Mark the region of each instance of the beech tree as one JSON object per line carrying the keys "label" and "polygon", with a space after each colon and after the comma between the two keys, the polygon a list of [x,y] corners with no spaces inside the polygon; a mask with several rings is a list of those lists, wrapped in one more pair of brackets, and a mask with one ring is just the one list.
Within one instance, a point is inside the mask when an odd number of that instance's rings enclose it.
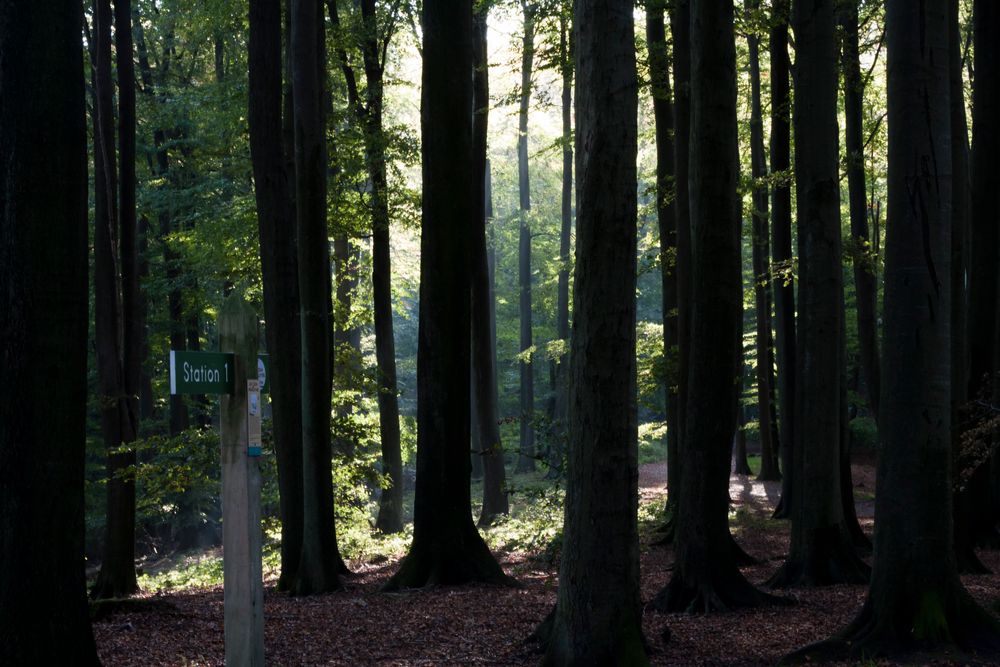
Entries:
{"label": "beech tree", "polygon": [[770,172],[774,183],[772,191],[772,254],[776,276],[774,291],[778,403],[782,484],[781,499],[773,515],[777,518],[790,518],[794,498],[796,418],[795,404],[797,367],[796,360],[795,294],[791,226],[791,121],[790,72],[788,24],[790,9],[790,0],[773,0],[769,41],[771,92]]}
{"label": "beech tree", "polygon": [[677,501],[680,495],[683,461],[680,452],[686,441],[686,425],[688,396],[692,269],[691,263],[692,233],[689,184],[691,93],[691,69],[690,0],[674,0],[670,14],[670,28],[672,40],[672,57],[674,80],[674,198],[676,247],[673,269],[676,275],[676,310],[677,350],[676,354],[677,412],[675,433],[677,454],[674,458],[674,465],[668,467],[668,496],[666,507],[668,517],[663,542],[673,541],[676,527]]}
{"label": "beech tree", "polygon": [[777,480],[781,475],[778,465],[778,440],[774,436],[772,390],[774,384],[771,312],[772,308],[768,198],[768,188],[766,183],[767,167],[764,144],[760,60],[760,39],[757,33],[756,21],[759,4],[758,0],[746,0],[745,6],[750,22],[747,36],[751,86],[751,116],[750,120],[752,176],[754,180],[752,199],[752,250],[753,280],[756,320],[756,374],[761,466],[758,478],[762,480]]}
{"label": "beech tree", "polygon": [[570,381],[569,446],[563,548],[556,608],[536,633],[545,647],[544,665],[609,664],[647,664],[641,625],[637,512],[638,493],[635,332],[637,178],[636,174],[638,93],[631,3],[620,0],[577,0],[574,12],[576,91],[577,267],[575,274]]}
{"label": "beech tree", "polygon": [[499,427],[493,306],[495,296],[492,282],[487,242],[488,177],[487,140],[489,101],[487,34],[488,7],[478,6],[473,16],[473,206],[475,225],[472,239],[473,255],[471,263],[472,353],[474,410],[472,427],[474,436],[478,434],[478,451],[473,451],[473,462],[480,459],[483,469],[483,501],[479,525],[489,525],[497,515],[509,513],[505,466]]}
{"label": "beech tree", "polygon": [[951,491],[950,319],[951,281],[951,129],[948,0],[929,0],[918,5],[904,0],[890,0],[887,5],[888,69],[889,189],[885,279],[885,324],[883,344],[885,379],[882,390],[880,435],[882,449],[877,481],[875,559],[868,599],[858,617],[834,639],[802,650],[808,654],[875,658],[912,650],[929,651],[956,647],[964,651],[987,651],[993,657],[1000,648],[1000,624],[974,601],[959,580],[952,546]]}
{"label": "beech tree", "polygon": [[122,171],[119,179],[115,137],[114,82],[112,76],[112,10],[110,0],[95,0],[93,37],[95,58],[94,79],[95,195],[94,265],[95,337],[101,410],[101,430],[107,452],[107,521],[101,570],[91,593],[96,598],[123,598],[138,591],[135,569],[135,451],[129,447],[138,435],[140,342],[136,325],[138,312],[137,233],[135,202],[135,100],[130,1],[118,0],[115,5],[117,56],[120,89],[119,108]]}
{"label": "beech tree", "polygon": [[417,457],[413,542],[397,573],[386,583],[384,590],[465,583],[474,581],[509,584],[514,581],[505,575],[472,522],[470,503],[470,411],[468,387],[471,370],[471,261],[473,242],[474,201],[472,131],[473,87],[472,82],[473,44],[472,1],[425,0],[422,9],[423,45],[422,97],[421,114],[423,187],[421,241],[420,319],[418,344]]}
{"label": "beech tree", "polygon": [[281,3],[273,0],[251,0],[249,8],[249,128],[259,232],[267,347],[273,363],[270,373],[273,429],[277,462],[281,524],[281,570],[278,582],[279,590],[294,590],[302,543],[302,412],[297,396],[301,388],[301,348],[295,211],[291,193],[294,175],[287,171],[293,148],[284,142],[283,123],[291,120],[283,118],[283,64]]}
{"label": "beech tree", "polygon": [[520,362],[520,453],[515,472],[529,472],[535,469],[534,387],[532,359],[530,351],[533,345],[532,324],[532,301],[531,224],[530,217],[531,203],[528,146],[528,121],[532,84],[536,6],[531,0],[521,0],[523,19],[521,81],[519,94],[518,139],[517,144],[520,227],[519,232],[519,289],[520,351],[523,356]]}
{"label": "beech tree", "polygon": [[[0,577],[0,654],[6,664],[99,665],[89,619],[84,567],[84,452],[86,435],[88,319],[87,145],[80,3],[66,0],[41,3],[10,2],[0,2],[0,176],[0,352],[4,368],[0,391],[0,561],[4,575]],[[44,614],[29,613],[44,601]]]}
{"label": "beech tree", "polygon": [[679,469],[678,452],[680,424],[679,378],[677,364],[678,348],[678,218],[676,203],[678,187],[674,180],[675,174],[674,136],[676,131],[670,81],[670,57],[667,47],[664,16],[666,3],[662,0],[649,0],[646,10],[646,34],[656,137],[656,204],[659,229],[664,335],[663,344],[667,370],[666,384],[667,455],[668,493],[676,494],[679,488]]}
{"label": "beech tree", "polygon": [[339,574],[346,571],[338,550],[334,517],[330,430],[331,384],[332,380],[330,315],[331,289],[328,232],[326,226],[326,158],[323,103],[323,83],[325,67],[323,8],[319,0],[291,0],[291,49],[296,211],[298,238],[297,248],[301,329],[301,394],[303,477],[303,543],[294,591],[298,594],[320,593],[340,588]]}
{"label": "beech tree", "polygon": [[734,544],[728,528],[730,455],[736,424],[736,398],[740,376],[738,338],[742,309],[742,283],[740,254],[736,104],[734,4],[727,0],[691,0],[691,91],[689,192],[692,236],[692,295],[687,410],[681,453],[683,459],[677,513],[674,572],[668,585],[658,594],[653,604],[662,611],[713,611],[764,604],[775,599],[753,587],[738,569]]}
{"label": "beech tree", "polygon": [[793,501],[791,549],[783,567],[770,580],[771,586],[818,585],[833,583],[861,583],[867,579],[867,567],[854,552],[841,501],[841,453],[842,285],[838,133],[837,116],[837,56],[833,0],[796,0],[793,6],[796,53],[794,126],[796,141],[795,167],[799,253],[798,363],[799,371],[796,402],[800,426],[796,433],[795,477],[803,482]]}
{"label": "beech tree", "polygon": [[863,113],[864,81],[861,73],[858,29],[858,0],[849,0],[838,7],[838,19],[842,29],[841,64],[843,76],[845,119],[846,164],[848,181],[851,236],[849,250],[852,257],[857,315],[857,333],[860,352],[860,361],[867,391],[868,404],[876,421],[879,415],[880,365],[877,338],[877,285],[868,225],[866,181],[864,162]]}

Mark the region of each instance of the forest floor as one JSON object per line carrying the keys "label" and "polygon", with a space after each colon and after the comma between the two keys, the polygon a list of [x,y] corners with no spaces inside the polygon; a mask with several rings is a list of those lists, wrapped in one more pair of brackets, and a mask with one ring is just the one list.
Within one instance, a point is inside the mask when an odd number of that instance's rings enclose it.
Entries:
{"label": "forest floor", "polygon": [[[341,592],[299,599],[275,591],[273,577],[268,579],[265,600],[265,655],[269,665],[531,665],[539,662],[534,645],[525,640],[555,603],[558,568],[550,550],[494,549],[505,570],[524,585],[518,589],[475,586],[445,587],[394,594],[379,593],[380,587],[396,569],[400,554],[349,561],[353,571]],[[655,545],[654,512],[664,502],[665,465],[643,464],[640,474],[641,505],[648,510],[641,519],[643,624],[653,665],[772,665],[789,652],[805,644],[825,638],[843,628],[859,611],[867,594],[864,586],[834,586],[817,589],[798,589],[781,593],[795,601],[794,605],[704,616],[657,613],[648,602],[668,582],[672,548]],[[105,665],[223,665],[223,593],[220,585],[151,592],[94,623],[100,655]],[[789,523],[770,519],[781,485],[733,475],[731,525],[738,542],[761,562],[742,570],[751,581],[760,585],[777,570],[787,549]],[[858,511],[863,527],[871,534],[873,510],[874,470],[872,456],[857,457],[853,470]],[[1000,575],[963,576],[964,584],[981,604],[995,609],[1000,598]],[[1000,572],[1000,552],[983,551],[982,560],[996,572]],[[669,628],[670,640],[664,643],[664,630]]]}

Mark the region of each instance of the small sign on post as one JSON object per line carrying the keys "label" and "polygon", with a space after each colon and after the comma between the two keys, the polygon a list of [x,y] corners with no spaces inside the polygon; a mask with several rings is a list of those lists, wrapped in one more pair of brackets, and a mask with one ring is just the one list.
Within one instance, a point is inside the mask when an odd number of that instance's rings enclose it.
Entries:
{"label": "small sign on post", "polygon": [[251,457],[257,457],[261,456],[262,449],[261,440],[261,410],[260,385],[259,380],[247,380],[247,386],[248,408],[247,412],[248,440],[247,455]]}

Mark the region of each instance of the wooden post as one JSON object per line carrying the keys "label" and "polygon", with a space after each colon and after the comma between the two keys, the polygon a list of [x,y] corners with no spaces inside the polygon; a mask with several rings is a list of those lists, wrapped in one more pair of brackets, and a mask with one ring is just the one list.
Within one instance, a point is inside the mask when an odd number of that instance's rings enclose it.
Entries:
{"label": "wooden post", "polygon": [[249,456],[248,427],[248,381],[257,382],[257,318],[255,312],[237,293],[226,298],[219,317],[220,345],[222,351],[235,353],[235,386],[233,395],[223,395],[221,403],[221,442],[224,590],[225,648],[226,664],[235,667],[263,667],[264,661],[262,555],[262,534],[260,510],[261,478],[258,458]]}

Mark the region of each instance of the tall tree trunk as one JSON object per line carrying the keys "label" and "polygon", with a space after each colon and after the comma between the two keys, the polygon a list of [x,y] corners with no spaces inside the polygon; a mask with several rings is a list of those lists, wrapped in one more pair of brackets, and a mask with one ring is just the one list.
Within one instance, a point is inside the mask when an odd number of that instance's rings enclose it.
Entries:
{"label": "tall tree trunk", "polygon": [[396,533],[403,529],[403,488],[398,399],[392,308],[390,221],[386,160],[386,140],[383,127],[384,69],[381,59],[375,0],[361,0],[362,24],[362,54],[367,86],[365,123],[366,163],[372,186],[373,264],[373,295],[376,353],[379,383],[378,401],[383,471],[389,476],[390,487],[381,497],[376,528],[385,533]]}
{"label": "tall tree trunk", "polygon": [[473,452],[473,458],[480,460],[483,471],[483,500],[479,525],[489,525],[497,515],[509,513],[502,444],[500,439],[496,382],[496,369],[492,307],[494,296],[492,287],[486,236],[488,163],[487,158],[487,139],[489,104],[487,41],[487,7],[475,10],[473,21],[473,153],[472,174],[474,226],[472,240],[473,256],[471,262],[472,373],[475,401],[472,430],[478,434],[478,452]]}
{"label": "tall tree trunk", "polygon": [[418,434],[413,543],[398,572],[384,585],[386,590],[477,581],[510,583],[471,520],[469,473],[470,412],[468,386],[471,370],[471,263],[474,211],[472,128],[473,91],[472,78],[473,47],[472,0],[423,0],[422,21],[424,34],[421,113],[423,197],[422,201],[420,313],[417,370],[418,394]]}
{"label": "tall tree trunk", "polygon": [[[135,289],[134,180],[134,151],[132,161],[132,229],[128,237],[132,244],[131,252],[121,252],[119,247],[122,231],[119,227],[118,178],[115,139],[115,123],[111,31],[112,13],[110,0],[94,0],[96,52],[95,85],[95,230],[94,235],[95,333],[101,413],[101,430],[107,452],[107,519],[101,571],[91,592],[95,598],[118,598],[134,594],[138,589],[135,571],[135,511],[134,450],[121,451],[122,446],[135,440],[138,416],[138,403],[130,397],[127,376],[131,376],[126,357],[125,308],[129,306],[134,317],[135,301],[123,293],[125,269],[122,263],[130,253],[130,290]],[[134,113],[124,109],[126,123],[134,120]],[[130,377],[136,396],[138,392],[137,378]],[[128,331],[135,336],[134,319]],[[121,192],[127,195],[128,185]]]}
{"label": "tall tree trunk", "polygon": [[[528,0],[522,0],[523,26],[522,59],[517,151],[520,225],[519,232],[519,293],[520,349],[522,354],[527,354],[533,344],[532,326],[531,249],[531,235],[530,212],[531,207],[528,147],[528,116],[532,85],[532,77],[534,54],[535,4]],[[522,358],[520,365],[520,450],[516,471],[520,473],[534,471],[535,465],[534,399],[533,358]]]}
{"label": "tall tree trunk", "polygon": [[[971,199],[969,164],[968,131],[964,92],[958,0],[949,0],[949,86],[951,109],[950,116],[952,135],[951,153],[952,159],[952,204],[951,253],[952,267],[951,342],[952,430],[954,461],[960,461],[962,442],[962,410],[968,399],[969,385],[967,343],[969,334],[966,325],[968,291],[965,286],[969,275],[967,268],[970,261],[969,234]],[[985,573],[989,571],[976,554],[972,525],[974,516],[985,508],[976,507],[976,500],[968,488],[954,493],[954,537],[957,566],[962,573]]]}
{"label": "tall tree trunk", "polygon": [[[0,564],[0,653],[7,664],[99,665],[88,616],[84,571],[84,453],[87,393],[88,260],[86,128],[81,33],[81,3],[57,0],[43,3],[7,2],[0,4],[0,194],[0,353],[3,359],[3,381],[0,385]],[[44,614],[28,613],[44,600]]]}
{"label": "tall tree trunk", "polygon": [[279,590],[294,590],[303,541],[302,492],[303,467],[302,450],[302,412],[297,398],[301,388],[301,341],[297,263],[296,221],[282,130],[282,34],[280,4],[266,0],[250,0],[249,89],[249,111],[250,147],[253,166],[263,280],[267,346],[272,363],[270,370],[272,417],[277,464],[281,526],[281,570],[278,582]]}
{"label": "tall tree trunk", "polygon": [[676,220],[675,232],[676,246],[673,270],[676,276],[676,337],[677,425],[675,430],[677,455],[673,469],[668,469],[668,486],[674,489],[675,493],[668,495],[666,506],[667,518],[662,543],[668,543],[673,540],[676,527],[676,503],[680,488],[684,461],[683,449],[685,444],[688,395],[691,302],[692,286],[692,230],[690,208],[689,159],[691,99],[690,0],[674,0],[670,14],[670,28],[673,44],[674,98],[674,205]]}
{"label": "tall tree trunk", "polygon": [[303,478],[303,543],[295,590],[300,595],[340,589],[339,573],[343,565],[337,547],[334,517],[330,434],[331,376],[329,307],[331,302],[330,289],[329,243],[326,225],[326,158],[323,105],[324,56],[323,9],[318,0],[291,0],[291,38],[296,212],[298,236],[298,266],[301,330],[301,391]]}
{"label": "tall tree trunk", "polygon": [[958,577],[951,539],[950,325],[951,167],[947,0],[930,0],[920,3],[892,0],[887,5],[888,66],[889,198],[886,247],[884,369],[880,431],[882,448],[877,480],[875,558],[868,600],[858,617],[836,639],[808,651],[873,659],[919,650],[921,662],[935,649],[986,650],[992,659],[1000,649],[1000,625],[971,598]]}
{"label": "tall tree trunk", "polygon": [[666,397],[668,502],[674,504],[679,486],[678,448],[680,437],[680,419],[678,363],[678,233],[677,194],[680,189],[675,181],[675,120],[671,91],[668,53],[664,20],[665,1],[651,0],[647,2],[646,21],[646,33],[652,91],[656,141],[656,201],[660,240],[664,358],[666,362],[665,391]]}
{"label": "tall tree trunk", "polygon": [[[167,202],[160,205],[157,216],[159,241],[162,246],[164,272],[169,289],[167,303],[169,326],[169,343],[172,350],[186,350],[180,273],[181,257],[170,241],[169,236],[175,229],[175,223],[171,214],[171,204]],[[143,89],[148,96],[163,95],[156,91],[148,48],[141,22],[136,22],[135,29],[137,38],[136,47]],[[153,141],[155,149],[155,174],[169,182],[172,178],[166,132],[158,127],[153,130]],[[169,400],[169,434],[174,437],[189,427],[188,408],[183,395],[170,395]],[[169,33],[165,39],[165,46],[158,68],[161,80],[165,80],[170,71],[172,62],[171,52],[173,35]]]}
{"label": "tall tree trunk", "polygon": [[877,341],[877,288],[868,226],[864,161],[863,116],[864,82],[861,75],[859,54],[858,15],[859,0],[850,0],[839,5],[839,19],[843,32],[843,39],[841,56],[844,84],[846,159],[849,193],[851,237],[849,249],[853,259],[857,312],[858,339],[869,407],[877,422],[879,413],[880,365]]}
{"label": "tall tree trunk", "polygon": [[772,195],[772,222],[774,270],[776,274],[774,296],[775,303],[776,357],[778,370],[777,381],[780,429],[780,450],[782,481],[781,501],[775,511],[775,518],[790,518],[794,499],[794,464],[796,372],[795,292],[792,266],[790,140],[791,126],[790,122],[791,104],[789,80],[790,66],[788,47],[789,0],[773,0],[772,21],[769,42],[771,73],[771,120],[770,151],[771,173],[774,180]]}
{"label": "tall tree trunk", "polygon": [[738,570],[728,526],[731,441],[736,427],[734,407],[740,373],[738,366],[737,333],[742,310],[742,286],[739,225],[736,65],[733,3],[729,0],[691,0],[691,129],[689,186],[693,237],[689,391],[681,451],[682,471],[675,540],[675,568],[669,584],[655,597],[654,606],[665,611],[697,610],[707,612],[766,603],[773,599],[753,587]]}
{"label": "tall tree trunk", "polygon": [[[780,479],[777,457],[778,442],[772,439],[771,402],[774,379],[771,344],[771,285],[768,200],[767,167],[764,144],[759,47],[759,36],[752,28],[747,36],[748,43],[751,87],[751,117],[750,122],[752,175],[754,179],[752,222],[752,255],[756,320],[756,375],[761,465],[758,479],[770,481]],[[760,0],[744,0],[748,14],[757,10]]]}
{"label": "tall tree trunk", "polygon": [[[573,77],[571,21],[571,3],[566,0],[560,6],[560,25],[559,54],[562,82],[562,156],[563,160],[561,201],[560,260],[557,289],[556,336],[568,346],[570,333],[569,306],[569,286],[571,262],[573,213],[573,167],[574,153],[572,143],[572,93]],[[556,380],[553,426],[549,452],[549,477],[559,477],[563,471],[567,430],[569,357],[564,353],[554,363]]]}
{"label": "tall tree trunk", "polygon": [[[1000,135],[995,120],[998,109],[998,60],[996,40],[1000,37],[1000,14],[994,2],[974,2],[975,78],[973,90],[973,122],[971,162],[972,196],[968,290],[967,337],[968,371],[967,400],[989,400],[994,390],[998,370],[997,341],[998,267],[1000,263],[1000,201],[1000,176],[995,167],[995,159],[1000,146]],[[994,529],[995,517],[990,509],[990,472],[987,463],[976,471],[961,471],[971,477],[956,508],[960,514],[956,527],[956,541],[973,566],[977,565],[970,547]]]}
{"label": "tall tree trunk", "polygon": [[838,132],[837,113],[837,55],[833,0],[795,0],[793,13],[796,42],[795,105],[794,120],[796,144],[795,168],[800,274],[798,364],[800,373],[796,400],[800,426],[795,443],[795,473],[797,479],[805,481],[793,502],[791,547],[784,565],[768,582],[773,586],[811,586],[835,583],[860,583],[867,580],[867,566],[857,557],[846,528],[841,493],[841,369],[844,362],[840,344],[843,324]]}
{"label": "tall tree trunk", "polygon": [[555,611],[537,632],[545,644],[544,665],[610,664],[647,665],[641,622],[637,512],[638,493],[635,338],[636,305],[636,218],[637,84],[631,3],[577,0],[575,7],[577,94],[577,269],[575,273],[570,394],[570,427],[563,549],[560,580]]}

